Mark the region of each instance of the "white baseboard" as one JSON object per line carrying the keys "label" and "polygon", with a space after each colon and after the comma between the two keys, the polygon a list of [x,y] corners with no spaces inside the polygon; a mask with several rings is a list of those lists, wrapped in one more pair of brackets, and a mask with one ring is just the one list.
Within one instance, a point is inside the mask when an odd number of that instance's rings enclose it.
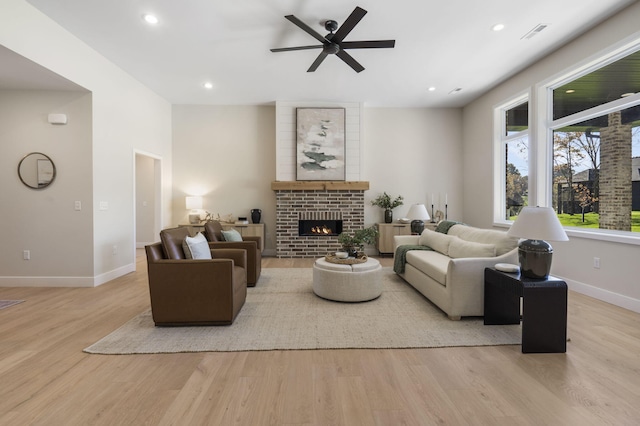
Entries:
{"label": "white baseboard", "polygon": [[105,283],[121,276],[135,271],[135,262],[94,277],[26,277],[22,276],[14,277],[0,277],[0,287],[95,287]]}
{"label": "white baseboard", "polygon": [[94,281],[93,277],[39,277],[31,277],[20,276],[16,277],[0,277],[0,287],[94,287]]}
{"label": "white baseboard", "polygon": [[135,271],[135,263],[131,263],[126,265],[108,272],[98,275],[94,277],[94,286],[98,286],[110,281],[119,277]]}
{"label": "white baseboard", "polygon": [[594,298],[635,312],[640,313],[640,300],[636,299],[600,288],[584,283],[564,278],[557,276],[567,283],[569,289]]}

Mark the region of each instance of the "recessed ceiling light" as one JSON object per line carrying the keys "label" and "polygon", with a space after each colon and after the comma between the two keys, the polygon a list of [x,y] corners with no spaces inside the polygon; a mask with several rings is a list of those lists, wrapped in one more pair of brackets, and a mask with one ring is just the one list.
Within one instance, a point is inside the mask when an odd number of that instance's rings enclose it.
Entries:
{"label": "recessed ceiling light", "polygon": [[149,14],[144,14],[143,17],[144,21],[148,23],[149,24],[155,25],[156,24],[160,21],[158,19],[155,15]]}
{"label": "recessed ceiling light", "polygon": [[491,28],[491,30],[497,32],[502,30],[506,27],[504,26],[506,25],[500,23],[493,25]]}
{"label": "recessed ceiling light", "polygon": [[210,82],[205,82],[203,85],[203,86],[205,89],[209,89],[209,90],[213,88],[214,87],[212,83]]}
{"label": "recessed ceiling light", "polygon": [[564,92],[568,94],[575,93],[575,90],[573,89],[569,89]]}
{"label": "recessed ceiling light", "polygon": [[432,86],[428,88],[428,91],[432,92],[436,90],[436,88]]}

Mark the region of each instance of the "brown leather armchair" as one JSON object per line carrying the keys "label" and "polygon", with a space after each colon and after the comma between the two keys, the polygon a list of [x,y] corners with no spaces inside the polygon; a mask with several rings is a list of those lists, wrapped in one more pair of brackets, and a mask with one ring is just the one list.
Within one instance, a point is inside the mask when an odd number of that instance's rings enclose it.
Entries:
{"label": "brown leather armchair", "polygon": [[211,250],[213,260],[186,260],[183,252],[181,235],[188,236],[187,228],[175,228],[171,230],[163,230],[160,235],[163,242],[145,246],[147,258],[149,287],[153,320],[156,326],[221,325],[232,324],[245,302],[247,292],[246,273],[246,250],[238,249],[219,249]]}
{"label": "brown leather armchair", "polygon": [[204,234],[211,248],[238,248],[247,250],[247,284],[250,288],[255,286],[261,274],[261,237],[257,236],[244,236],[242,242],[230,242],[224,241],[222,234],[222,225],[217,220],[209,221],[204,224]]}

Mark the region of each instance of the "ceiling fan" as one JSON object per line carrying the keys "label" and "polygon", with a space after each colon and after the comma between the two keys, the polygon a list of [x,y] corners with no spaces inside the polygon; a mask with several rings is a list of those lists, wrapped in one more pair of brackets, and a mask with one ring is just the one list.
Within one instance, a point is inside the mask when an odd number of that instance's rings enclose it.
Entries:
{"label": "ceiling fan", "polygon": [[344,50],[349,49],[382,48],[393,48],[395,45],[395,40],[355,41],[343,41],[364,16],[368,12],[360,7],[356,7],[340,28],[335,20],[327,20],[324,24],[325,29],[331,33],[323,36],[309,26],[293,15],[288,15],[284,17],[322,43],[323,44],[304,46],[269,49],[273,52],[279,52],[322,48],[322,51],[306,72],[314,72],[329,54],[334,54],[347,64],[358,73],[366,69]]}

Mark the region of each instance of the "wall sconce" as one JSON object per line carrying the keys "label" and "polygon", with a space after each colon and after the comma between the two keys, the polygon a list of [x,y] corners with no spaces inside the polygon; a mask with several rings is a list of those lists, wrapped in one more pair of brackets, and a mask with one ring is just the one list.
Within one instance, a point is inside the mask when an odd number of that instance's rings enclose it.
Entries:
{"label": "wall sconce", "polygon": [[203,204],[203,200],[201,196],[186,196],[186,208],[190,210],[189,219],[190,224],[199,224],[201,220],[200,215],[200,209],[202,209]]}

